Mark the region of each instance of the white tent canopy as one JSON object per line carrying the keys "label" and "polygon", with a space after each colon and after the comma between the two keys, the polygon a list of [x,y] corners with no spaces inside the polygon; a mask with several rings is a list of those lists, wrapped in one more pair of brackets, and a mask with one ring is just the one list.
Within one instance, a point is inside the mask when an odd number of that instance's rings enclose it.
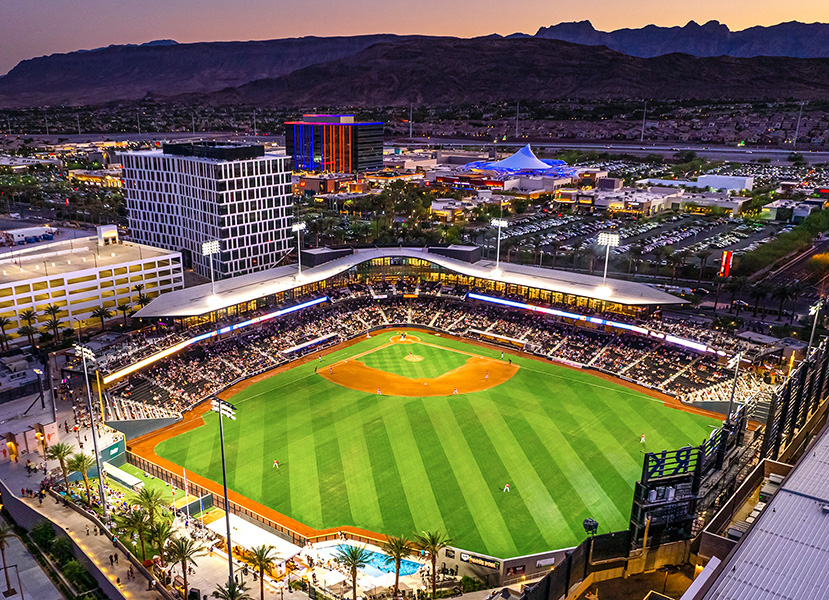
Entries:
{"label": "white tent canopy", "polygon": [[539,160],[528,144],[510,156],[502,160],[487,164],[491,168],[506,169],[518,171],[543,170],[552,169],[551,165]]}
{"label": "white tent canopy", "polygon": [[[235,515],[230,514],[231,538],[232,544],[240,546],[249,550],[259,545],[269,545],[274,547],[281,562],[291,558],[300,553],[302,548],[291,543],[278,536]],[[207,525],[207,527],[224,538],[226,537],[226,528],[225,519],[221,518]]]}

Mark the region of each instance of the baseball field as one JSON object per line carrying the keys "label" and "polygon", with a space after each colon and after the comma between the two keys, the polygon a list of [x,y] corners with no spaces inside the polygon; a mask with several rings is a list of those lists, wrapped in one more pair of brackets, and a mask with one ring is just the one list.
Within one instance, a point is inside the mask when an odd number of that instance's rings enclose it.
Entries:
{"label": "baseball field", "polygon": [[[237,420],[224,422],[229,489],[315,529],[352,526],[384,534],[407,535],[436,528],[448,534],[459,548],[503,558],[576,545],[585,537],[581,522],[589,516],[599,521],[600,533],[628,527],[633,486],[641,473],[643,452],[697,445],[709,434],[716,420],[666,405],[663,400],[600,376],[519,355],[503,354],[499,349],[418,331],[406,334],[388,330],[249,385],[229,399],[237,408]],[[218,415],[207,412],[203,424],[155,444],[154,454],[214,482],[222,483]]]}

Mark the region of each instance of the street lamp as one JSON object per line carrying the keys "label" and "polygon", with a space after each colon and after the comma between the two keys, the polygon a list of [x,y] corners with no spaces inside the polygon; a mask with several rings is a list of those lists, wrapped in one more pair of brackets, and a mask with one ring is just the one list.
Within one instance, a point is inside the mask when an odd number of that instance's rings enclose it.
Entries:
{"label": "street lamp", "polygon": [[297,233],[297,248],[298,268],[298,272],[297,277],[300,278],[302,274],[301,271],[302,267],[301,262],[301,232],[305,230],[307,226],[305,222],[297,222],[292,225],[292,231]]}
{"label": "street lamp", "polygon": [[87,367],[87,360],[94,362],[96,359],[92,350],[79,344],[75,344],[74,348],[76,356],[80,356],[82,360],[87,391],[87,407],[89,412],[94,454],[98,475],[99,491],[104,518],[108,519],[108,512],[103,480],[103,471],[99,453],[92,402],[91,389]]}
{"label": "street lamp", "polygon": [[32,370],[37,376],[39,386],[41,405],[42,409],[45,409],[45,402],[44,393],[41,376],[43,375],[43,371],[36,368]]}
{"label": "street lamp", "polygon": [[223,429],[223,416],[235,421],[235,407],[230,403],[220,399],[215,396],[211,404],[211,411],[219,413],[220,436],[222,464],[225,511],[228,554],[229,584],[234,583],[231,536],[231,530],[229,518],[229,507],[228,492],[226,474],[226,468],[225,451]]}
{"label": "street lamp", "polygon": [[203,242],[202,247],[202,252],[203,256],[210,256],[211,294],[215,295],[215,285],[213,267],[213,255],[220,253],[220,244],[219,240],[210,240],[212,241]]}
{"label": "street lamp", "polygon": [[498,218],[491,221],[492,225],[498,228],[498,232],[496,252],[496,271],[499,272],[500,256],[501,232],[502,228],[508,226],[508,222],[506,219],[502,219]]}
{"label": "street lamp", "polygon": [[732,357],[732,358],[727,365],[728,368],[734,367],[734,376],[730,398],[726,422],[731,423],[731,416],[736,393],[736,389],[738,377],[740,363],[742,356],[742,350]]}
{"label": "street lamp", "polygon": [[598,235],[598,244],[606,246],[606,253],[602,286],[603,288],[606,282],[610,248],[619,246],[620,237],[618,233],[600,232]]}
{"label": "street lamp", "polygon": [[806,353],[806,360],[809,359],[811,347],[812,347],[817,324],[820,311],[823,307],[824,299],[820,297],[817,302],[809,308],[809,313],[813,318],[813,324],[809,341]]}

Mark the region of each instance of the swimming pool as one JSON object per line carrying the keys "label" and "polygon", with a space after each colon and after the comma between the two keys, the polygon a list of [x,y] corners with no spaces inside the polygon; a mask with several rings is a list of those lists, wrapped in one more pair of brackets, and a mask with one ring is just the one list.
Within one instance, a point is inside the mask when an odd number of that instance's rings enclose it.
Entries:
{"label": "swimming pool", "polygon": [[[366,567],[362,570],[368,575],[374,577],[378,577],[388,573],[394,573],[395,569],[394,562],[386,563],[385,560],[387,555],[367,549],[369,557]],[[416,573],[421,566],[418,562],[402,559],[401,563],[400,572],[401,577]],[[345,544],[340,544],[329,549],[333,558],[334,554],[338,551],[348,546]]]}

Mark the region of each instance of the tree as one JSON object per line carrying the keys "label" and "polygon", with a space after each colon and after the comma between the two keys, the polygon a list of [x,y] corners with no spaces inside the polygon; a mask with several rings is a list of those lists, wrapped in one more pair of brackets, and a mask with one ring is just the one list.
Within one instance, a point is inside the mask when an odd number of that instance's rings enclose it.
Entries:
{"label": "tree", "polygon": [[21,335],[26,336],[29,342],[30,346],[34,347],[34,336],[38,331],[33,327],[29,325],[23,325],[18,330],[18,334]]}
{"label": "tree", "polygon": [[553,255],[551,268],[555,268],[558,253],[559,253],[562,243],[560,240],[552,240],[549,245],[552,249],[552,255]]}
{"label": "tree", "polygon": [[696,256],[699,261],[699,270],[698,283],[701,282],[707,262],[713,252],[707,249],[697,251]]}
{"label": "tree", "polygon": [[145,545],[145,541],[150,531],[150,518],[148,514],[142,510],[134,510],[126,514],[115,517],[117,528],[130,536],[135,535],[138,537],[141,547],[142,561],[146,560]]}
{"label": "tree", "polygon": [[682,263],[682,256],[679,254],[672,254],[667,257],[667,262],[671,265],[672,269],[671,274],[671,280],[670,284],[673,285],[675,281],[677,267]]}
{"label": "tree", "polygon": [[794,280],[789,286],[790,297],[792,301],[792,307],[790,317],[790,323],[793,323],[794,318],[797,306],[797,303],[805,288],[804,284],[798,280]]}
{"label": "tree", "polygon": [[594,270],[594,266],[596,259],[600,256],[600,252],[596,245],[590,245],[585,249],[584,254],[588,259],[589,263],[589,274],[592,275]]}
{"label": "tree", "polygon": [[61,308],[54,304],[50,304],[45,307],[43,312],[45,316],[47,316],[53,319],[56,319],[62,311]]}
{"label": "tree", "polygon": [[150,297],[144,294],[139,294],[138,298],[138,302],[137,302],[142,308],[146,306],[150,303]]}
{"label": "tree", "polygon": [[173,532],[172,521],[162,519],[152,525],[148,536],[151,541],[158,549],[162,567],[166,566],[165,557],[165,547],[173,536]]}
{"label": "tree", "polygon": [[225,585],[219,585],[213,593],[213,597],[222,600],[252,600],[252,597],[247,593],[247,587],[244,583],[240,584],[236,584],[234,581],[230,581]]}
{"label": "tree", "polygon": [[10,590],[10,582],[7,567],[6,569],[5,550],[9,542],[14,535],[12,527],[4,523],[0,524],[0,556],[2,556],[2,562],[5,575],[6,589]]}
{"label": "tree", "polygon": [[348,570],[351,576],[353,600],[357,600],[357,579],[358,569],[365,567],[371,559],[371,555],[365,546],[342,545],[338,549],[334,556],[334,560]]}
{"label": "tree", "polygon": [[113,315],[108,309],[102,306],[94,309],[91,313],[91,316],[100,320],[101,324],[101,330],[103,331],[105,327],[105,319],[109,318]]}
{"label": "tree", "polygon": [[174,537],[170,542],[168,552],[168,557],[170,561],[181,565],[183,579],[184,585],[183,596],[186,600],[188,596],[188,565],[197,566],[195,559],[204,554],[205,548],[196,541],[189,537],[178,538]]}
{"label": "tree", "polygon": [[768,294],[768,288],[764,282],[760,282],[750,287],[749,291],[748,291],[750,298],[754,300],[754,307],[753,316],[756,317],[759,309],[759,304],[761,299],[765,300],[765,299]]}
{"label": "tree", "polygon": [[164,500],[162,490],[159,488],[144,486],[133,498],[133,502],[139,506],[147,513],[151,525],[155,523],[156,511],[165,507],[168,503]]}
{"label": "tree", "polygon": [[402,560],[406,558],[412,553],[413,549],[412,543],[407,539],[403,537],[398,537],[390,536],[382,545],[382,549],[387,555],[385,559],[386,564],[394,563],[395,571],[394,598],[398,598],[399,594],[399,577]]}
{"label": "tree", "polygon": [[0,347],[8,349],[8,337],[5,331],[6,327],[12,325],[12,321],[6,317],[0,317]]}
{"label": "tree", "polygon": [[425,551],[429,554],[432,568],[431,571],[432,597],[434,599],[436,595],[436,565],[439,552],[450,545],[452,540],[438,531],[429,532],[425,531],[415,536],[416,543]]}
{"label": "tree", "polygon": [[653,256],[654,254],[656,264],[655,269],[655,273],[659,273],[659,268],[662,258],[666,253],[666,248],[663,246],[656,246],[652,251]]}
{"label": "tree", "polygon": [[716,288],[714,305],[713,310],[715,314],[717,310],[719,297],[722,286],[728,279],[718,274],[715,278]]}
{"label": "tree", "polygon": [[573,249],[573,264],[574,270],[577,265],[577,261],[582,247],[584,243],[580,238],[572,243]]}
{"label": "tree", "polygon": [[131,310],[131,305],[127,303],[122,303],[117,305],[116,309],[122,313],[124,321],[124,326],[127,327],[127,315]]}
{"label": "tree", "polygon": [[80,452],[72,455],[67,465],[70,470],[79,472],[82,476],[85,485],[87,498],[87,505],[91,507],[91,498],[88,474],[88,470],[92,468],[96,463],[94,458],[90,455]]}
{"label": "tree", "polygon": [[638,268],[638,264],[641,262],[643,253],[643,246],[640,244],[635,244],[630,247],[627,254],[629,263],[629,268],[628,273],[632,272],[634,265]]}
{"label": "tree", "polygon": [[261,545],[251,549],[251,561],[254,567],[259,570],[260,580],[260,599],[264,600],[264,575],[265,571],[270,571],[275,565],[278,559],[277,554],[272,554],[275,550],[274,546],[266,545]]}
{"label": "tree", "polygon": [[782,320],[783,305],[785,301],[791,298],[791,294],[789,286],[785,283],[781,283],[773,288],[771,294],[772,300],[779,300],[778,318]]}
{"label": "tree", "polygon": [[44,328],[51,331],[53,338],[56,342],[60,342],[59,330],[61,323],[59,319],[55,318],[50,318],[43,324]]}
{"label": "tree", "polygon": [[37,317],[36,311],[32,309],[27,309],[20,312],[18,316],[22,319],[26,321],[29,326],[32,326],[32,323],[36,321]]}
{"label": "tree", "polygon": [[68,469],[67,460],[71,455],[73,451],[73,447],[70,445],[63,442],[58,442],[48,447],[46,451],[46,455],[47,459],[57,460],[63,474],[66,490],[68,491],[69,487],[68,480]]}

